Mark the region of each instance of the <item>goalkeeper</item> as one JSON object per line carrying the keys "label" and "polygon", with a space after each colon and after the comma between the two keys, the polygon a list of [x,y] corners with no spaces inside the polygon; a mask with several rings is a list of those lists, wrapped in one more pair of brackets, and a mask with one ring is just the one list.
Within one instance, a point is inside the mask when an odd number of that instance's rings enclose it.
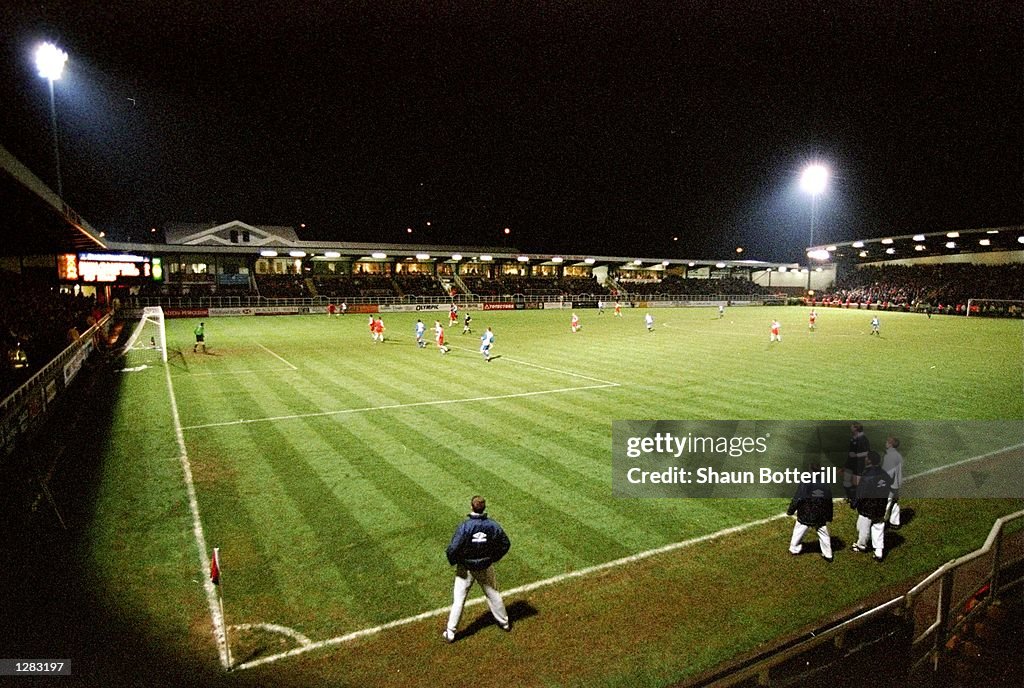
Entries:
{"label": "goalkeeper", "polygon": [[204,323],[201,321],[194,331],[195,339],[196,340],[194,345],[193,352],[197,352],[198,347],[202,346],[204,353],[207,353],[207,349],[205,339]]}

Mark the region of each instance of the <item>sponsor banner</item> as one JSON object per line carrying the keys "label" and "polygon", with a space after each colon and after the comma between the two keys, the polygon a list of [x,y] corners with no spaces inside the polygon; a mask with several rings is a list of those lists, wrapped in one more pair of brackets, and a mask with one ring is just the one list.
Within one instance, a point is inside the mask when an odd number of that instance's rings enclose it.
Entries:
{"label": "sponsor banner", "polygon": [[298,306],[259,306],[257,307],[207,308],[209,317],[228,316],[282,315],[293,315],[302,312],[310,312],[308,307],[303,309]]}
{"label": "sponsor banner", "polygon": [[541,302],[528,302],[525,304],[525,308],[531,310],[542,309],[545,305]]}
{"label": "sponsor banner", "polygon": [[83,346],[76,351],[64,366],[63,370],[65,386],[68,386],[80,370],[84,362],[88,357],[91,352],[93,347],[92,340],[90,339],[84,342]]}
{"label": "sponsor banner", "polygon": [[515,306],[515,310],[523,310],[526,308],[526,304],[523,302],[517,302],[513,305]]}
{"label": "sponsor banner", "polygon": [[563,302],[543,302],[543,309],[558,309],[571,308],[572,304]]}
{"label": "sponsor banner", "polygon": [[247,287],[250,281],[248,274],[239,274],[226,273],[222,274],[218,274],[216,277],[217,284],[228,286],[238,286]]}
{"label": "sponsor banner", "polygon": [[379,312],[383,313],[390,312],[413,312],[418,310],[416,304],[381,304],[379,307]]}
{"label": "sponsor banner", "polygon": [[489,310],[516,310],[516,304],[508,302],[501,303],[482,303],[482,310],[488,311]]}
{"label": "sponsor banner", "polygon": [[598,304],[594,301],[588,301],[574,301],[571,306],[575,309],[596,309]]}
{"label": "sponsor banner", "polygon": [[184,318],[207,317],[209,313],[207,308],[187,308],[165,307],[163,310],[165,318]]}
{"label": "sponsor banner", "polygon": [[352,304],[348,306],[348,313],[359,314],[370,314],[379,312],[379,306],[376,304]]}

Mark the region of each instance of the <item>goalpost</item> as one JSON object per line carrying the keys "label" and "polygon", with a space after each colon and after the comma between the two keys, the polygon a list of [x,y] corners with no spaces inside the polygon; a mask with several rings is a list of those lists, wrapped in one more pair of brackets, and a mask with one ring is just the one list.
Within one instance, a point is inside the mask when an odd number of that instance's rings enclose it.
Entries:
{"label": "goalpost", "polygon": [[981,314],[981,308],[986,304],[1005,304],[1004,309],[1005,312],[1012,312],[1021,313],[1024,309],[1024,300],[998,299],[973,298],[968,299],[966,317],[970,317],[974,307],[978,307],[978,313]]}
{"label": "goalpost", "polygon": [[166,331],[163,311],[161,306],[144,307],[141,319],[121,351],[124,355],[133,350],[143,350],[159,352],[161,362],[167,363]]}

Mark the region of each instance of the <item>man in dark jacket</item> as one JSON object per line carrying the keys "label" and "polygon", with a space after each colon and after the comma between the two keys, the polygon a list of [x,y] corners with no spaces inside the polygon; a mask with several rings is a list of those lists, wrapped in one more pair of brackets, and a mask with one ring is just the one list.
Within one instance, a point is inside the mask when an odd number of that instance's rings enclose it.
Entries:
{"label": "man in dark jacket", "polygon": [[493,566],[510,550],[510,541],[500,525],[486,515],[486,502],[483,497],[474,496],[471,501],[471,512],[456,530],[446,552],[449,564],[456,566],[453,595],[453,603],[443,637],[448,642],[453,642],[468,592],[474,581],[480,582],[492,615],[503,630],[511,630],[510,622],[500,593],[497,588]]}
{"label": "man in dark jacket", "polygon": [[877,454],[872,453],[866,458],[865,467],[856,490],[856,497],[851,505],[858,511],[857,525],[858,539],[851,548],[856,552],[867,552],[869,534],[875,562],[882,562],[884,554],[884,540],[886,507],[891,490],[892,478],[879,466],[880,458]]}
{"label": "man in dark jacket", "polygon": [[[797,555],[802,552],[802,539],[809,528],[814,528],[818,536],[821,555],[825,561],[831,563],[833,559],[831,539],[827,523],[833,520],[833,500],[830,486],[821,480],[811,483],[801,483],[787,510],[787,516],[797,514],[789,548],[790,554]],[[811,461],[808,469],[813,472],[822,471],[819,462]]]}

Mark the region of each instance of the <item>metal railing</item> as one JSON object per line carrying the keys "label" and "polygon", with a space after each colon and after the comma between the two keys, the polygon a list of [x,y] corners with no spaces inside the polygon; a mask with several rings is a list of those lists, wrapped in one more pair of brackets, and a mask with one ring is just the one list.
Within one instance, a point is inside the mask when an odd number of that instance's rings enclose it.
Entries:
{"label": "metal railing", "polygon": [[[370,296],[348,297],[330,297],[324,296],[293,298],[275,298],[259,296],[204,296],[200,297],[174,296],[132,296],[123,300],[121,305],[133,308],[141,308],[147,306],[161,306],[165,308],[228,308],[274,306],[322,306],[343,301],[350,305],[363,304],[380,304],[384,305],[430,303],[518,303],[548,301],[559,301],[560,297],[556,295],[545,296],[522,294],[491,296],[470,293],[453,296],[419,296],[412,294],[401,296],[376,297]],[[746,302],[781,303],[786,298],[773,295],[749,294],[621,294],[617,297],[606,295],[584,294],[565,295],[564,301],[571,302],[594,303],[600,300],[610,304],[616,301],[629,302]]]}
{"label": "metal railing", "polygon": [[[829,628],[814,631],[811,638],[798,642],[715,678],[708,685],[718,687],[732,686],[747,680],[756,679],[759,685],[770,685],[772,670],[813,649],[829,643],[842,650],[847,635],[870,622],[889,616],[914,619],[923,594],[938,583],[939,591],[934,620],[923,632],[913,638],[912,647],[922,654],[915,653],[909,669],[917,669],[930,659],[932,671],[939,672],[947,649],[946,644],[952,634],[987,608],[1000,593],[1024,583],[1024,574],[1012,580],[1004,580],[1007,571],[1016,561],[1007,562],[1003,548],[1005,526],[1024,517],[1023,510],[999,518],[995,521],[983,546],[975,551],[946,563],[906,593]],[[992,563],[986,575],[973,579],[968,587],[970,594],[963,600],[953,603],[954,576],[965,566],[987,555],[992,555]],[[976,591],[988,585],[988,593],[981,601],[974,597]],[[972,598],[975,602],[968,611],[963,607]]]}

